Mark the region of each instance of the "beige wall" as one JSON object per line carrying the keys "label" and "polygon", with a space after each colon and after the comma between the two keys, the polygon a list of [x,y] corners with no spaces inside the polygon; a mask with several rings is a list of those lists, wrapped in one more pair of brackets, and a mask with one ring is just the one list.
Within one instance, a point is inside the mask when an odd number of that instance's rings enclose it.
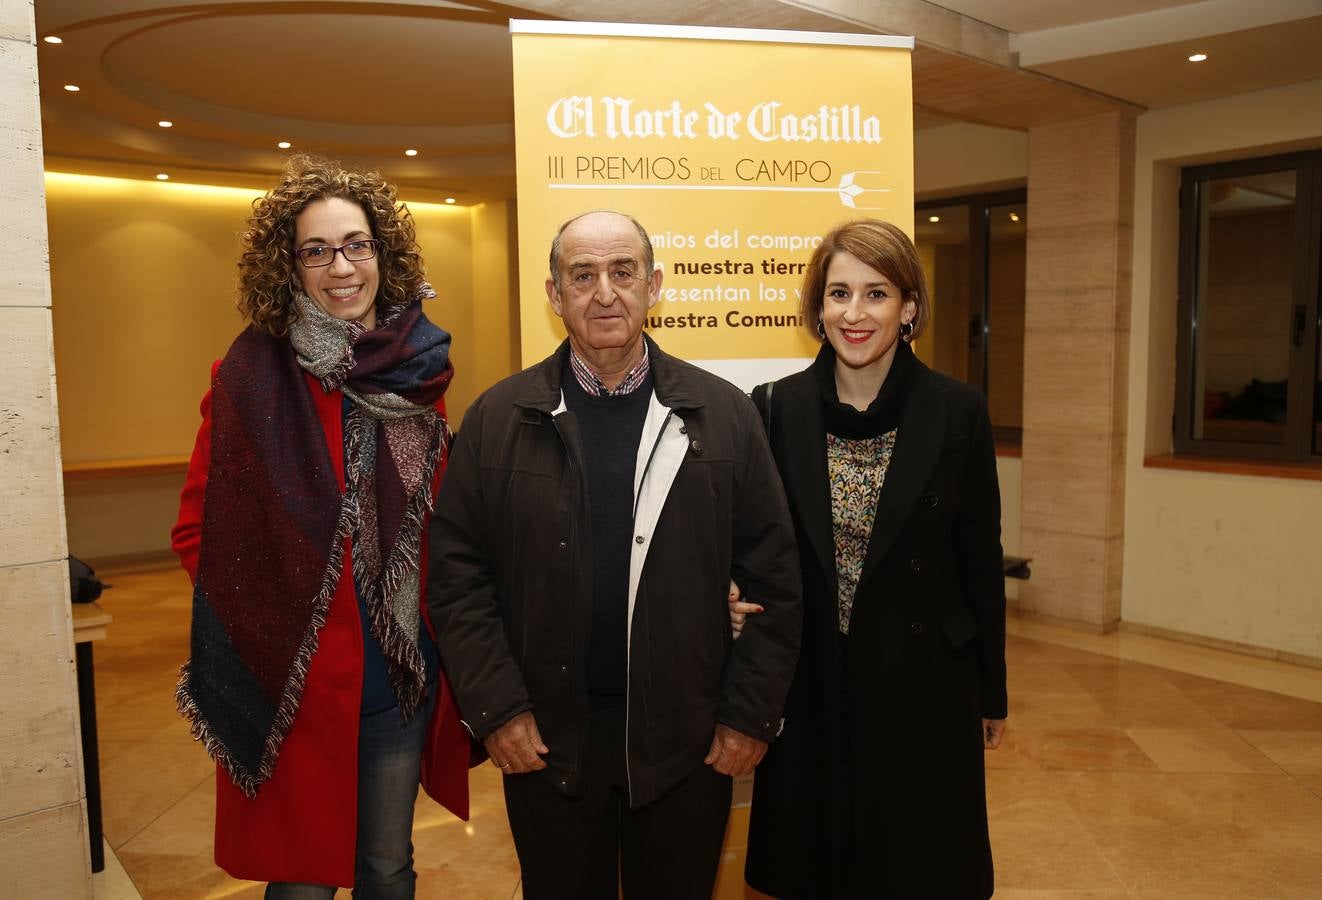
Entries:
{"label": "beige wall", "polygon": [[920,199],[948,196],[1023,184],[1027,177],[1028,140],[1026,132],[965,123],[956,123],[916,132],[914,152],[915,172],[915,191]]}
{"label": "beige wall", "polygon": [[1322,599],[1316,562],[1322,526],[1322,482],[1144,468],[1144,454],[1170,453],[1175,365],[1179,170],[1180,166],[1322,145],[1322,80],[1147,113],[1138,120],[1128,448],[1122,618],[1128,622],[1322,658]]}
{"label": "beige wall", "polygon": [[64,530],[41,173],[41,143],[32,3],[0,1],[0,230],[11,240],[0,260],[0,724],[0,895],[55,900],[90,897],[90,870],[77,713]]}
{"label": "beige wall", "polygon": [[[222,357],[243,323],[234,307],[238,236],[257,191],[47,173],[56,362],[61,374],[61,419],[64,459],[75,463],[180,456],[190,453],[198,424],[198,402],[208,385],[211,362]],[[428,316],[452,333],[456,376],[448,395],[451,418],[457,424],[478,391],[510,370],[511,338],[508,224],[513,214],[505,205],[469,208],[409,202],[430,280],[439,296],[427,305]],[[100,560],[166,551],[183,476],[174,475],[68,482],[69,540],[73,554]],[[474,283],[482,284],[483,309],[476,310]]]}

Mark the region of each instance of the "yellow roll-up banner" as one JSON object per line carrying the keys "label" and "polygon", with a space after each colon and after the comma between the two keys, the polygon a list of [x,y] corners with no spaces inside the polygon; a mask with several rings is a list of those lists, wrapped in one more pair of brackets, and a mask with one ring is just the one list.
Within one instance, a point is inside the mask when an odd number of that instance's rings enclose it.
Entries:
{"label": "yellow roll-up banner", "polygon": [[660,300],[648,314],[646,329],[666,351],[697,363],[744,387],[800,369],[817,345],[800,324],[798,294],[804,266],[823,234],[839,222],[861,217],[884,218],[913,234],[912,38],[871,35],[517,20],[511,22],[514,73],[522,359],[527,366],[550,354],[565,334],[544,293],[550,242],[562,222],[587,210],[612,209],[632,214],[649,230],[663,275]]}

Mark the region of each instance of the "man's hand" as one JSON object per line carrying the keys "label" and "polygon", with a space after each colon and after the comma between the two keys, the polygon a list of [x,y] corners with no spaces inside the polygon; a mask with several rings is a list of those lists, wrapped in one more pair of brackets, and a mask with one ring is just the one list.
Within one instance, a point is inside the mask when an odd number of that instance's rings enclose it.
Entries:
{"label": "man's hand", "polygon": [[711,765],[718,773],[733,776],[747,775],[760,763],[768,748],[767,743],[739,732],[723,724],[717,723],[710,751],[704,760],[704,764]]}
{"label": "man's hand", "polygon": [[733,636],[737,640],[740,636],[748,614],[762,613],[765,609],[759,604],[741,601],[741,591],[737,584],[732,579],[730,586],[728,600]]}
{"label": "man's hand", "polygon": [[539,756],[550,751],[543,743],[531,711],[525,711],[515,716],[487,737],[483,743],[491,760],[505,774],[520,774],[544,769],[548,766]]}
{"label": "man's hand", "polygon": [[995,750],[1000,745],[1007,726],[1007,719],[989,719],[983,718],[984,749]]}

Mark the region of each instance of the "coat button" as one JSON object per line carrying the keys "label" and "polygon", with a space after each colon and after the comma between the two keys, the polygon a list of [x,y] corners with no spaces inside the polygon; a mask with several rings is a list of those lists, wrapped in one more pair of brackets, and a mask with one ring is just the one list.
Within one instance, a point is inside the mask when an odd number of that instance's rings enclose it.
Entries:
{"label": "coat button", "polygon": [[940,501],[938,496],[934,493],[928,492],[923,498],[923,503],[929,508],[936,508],[939,504]]}
{"label": "coat button", "polygon": [[644,543],[645,539],[643,535],[637,535],[635,538],[635,542],[640,545]]}
{"label": "coat button", "polygon": [[909,567],[911,571],[916,573],[921,571],[923,567],[923,561],[918,558],[912,558],[909,562]]}
{"label": "coat button", "polygon": [[910,627],[911,633],[915,635],[920,635],[926,632],[926,626],[920,622],[913,622]]}
{"label": "coat button", "polygon": [[562,665],[559,667],[562,674],[568,674],[568,665]]}
{"label": "coat button", "polygon": [[558,543],[558,548],[562,553],[568,549],[568,542],[563,540]]}
{"label": "coat button", "polygon": [[682,425],[679,428],[679,433],[682,434],[687,434],[687,427]]}
{"label": "coat button", "polygon": [[702,446],[700,440],[694,439],[691,443],[691,449],[695,455],[701,455],[703,451]]}

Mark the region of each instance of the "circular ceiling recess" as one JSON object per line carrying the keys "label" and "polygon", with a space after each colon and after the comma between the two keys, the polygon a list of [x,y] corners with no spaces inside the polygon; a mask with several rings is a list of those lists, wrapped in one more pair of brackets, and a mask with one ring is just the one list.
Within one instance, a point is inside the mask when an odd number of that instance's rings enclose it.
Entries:
{"label": "circular ceiling recess", "polygon": [[504,24],[382,15],[276,14],[229,14],[220,13],[166,20],[124,35],[105,49],[101,62],[104,75],[121,90],[146,103],[157,103],[165,96],[199,121],[228,119],[224,110],[307,121],[366,125],[475,126],[508,123],[513,107],[509,32]]}

